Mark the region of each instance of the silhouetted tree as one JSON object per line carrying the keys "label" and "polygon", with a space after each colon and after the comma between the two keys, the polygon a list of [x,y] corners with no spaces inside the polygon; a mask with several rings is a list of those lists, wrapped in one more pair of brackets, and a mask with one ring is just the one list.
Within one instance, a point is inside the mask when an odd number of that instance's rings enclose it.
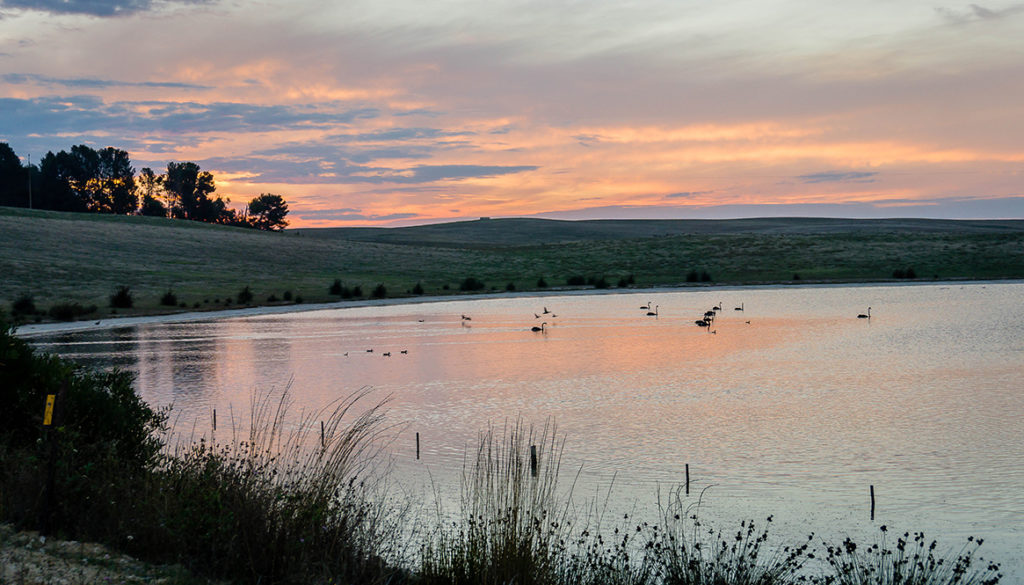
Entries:
{"label": "silhouetted tree", "polygon": [[92,210],[117,214],[134,214],[138,207],[138,197],[134,174],[134,170],[131,166],[129,156],[126,151],[111,147],[107,147],[98,152],[97,180],[99,184],[92,202]]}
{"label": "silhouetted tree", "polygon": [[0,206],[28,207],[28,191],[29,169],[23,166],[19,158],[11,147],[5,142],[0,142]]}
{"label": "silhouetted tree", "polygon": [[156,196],[162,191],[163,175],[157,175],[150,167],[145,167],[140,171],[138,179],[138,187],[142,194],[142,199],[139,214],[146,216],[154,216],[167,217],[167,206]]}
{"label": "silhouetted tree", "polygon": [[86,189],[85,177],[89,175],[90,160],[82,155],[86,151],[78,147],[72,147],[72,152],[61,151],[55,154],[51,151],[46,154],[40,162],[40,171],[39,208],[61,211],[70,211],[83,212],[88,210],[87,201],[92,197]]}
{"label": "silhouetted tree", "polygon": [[272,231],[282,230],[289,224],[285,218],[289,211],[287,203],[280,195],[265,193],[251,200],[248,206],[248,214],[251,225],[258,229]]}
{"label": "silhouetted tree", "polygon": [[205,171],[201,171],[199,165],[193,162],[169,163],[163,181],[163,186],[171,205],[171,213],[172,217],[202,221],[216,221],[215,205],[210,197],[216,189],[213,175]]}

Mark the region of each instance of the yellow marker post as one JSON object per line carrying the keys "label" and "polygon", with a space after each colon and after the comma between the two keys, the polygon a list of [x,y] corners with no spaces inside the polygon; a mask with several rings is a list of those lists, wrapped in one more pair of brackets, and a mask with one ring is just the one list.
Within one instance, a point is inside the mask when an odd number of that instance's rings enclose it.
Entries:
{"label": "yellow marker post", "polygon": [[45,426],[50,426],[52,423],[52,419],[55,401],[55,395],[50,393],[47,397],[44,417],[43,424]]}

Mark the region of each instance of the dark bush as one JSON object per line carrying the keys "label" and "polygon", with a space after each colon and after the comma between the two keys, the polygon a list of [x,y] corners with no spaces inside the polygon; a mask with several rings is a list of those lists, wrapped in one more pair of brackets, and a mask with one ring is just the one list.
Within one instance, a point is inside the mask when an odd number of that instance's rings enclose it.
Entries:
{"label": "dark bush", "polygon": [[16,317],[34,315],[38,312],[31,295],[25,295],[21,296],[13,302],[11,312],[12,316]]}
{"label": "dark bush", "polygon": [[361,286],[357,285],[351,289],[351,296],[356,298],[360,298],[363,296],[363,292]]}
{"label": "dark bush", "polygon": [[411,294],[420,295],[424,294],[424,289],[421,283],[418,281],[411,291],[413,293]]}
{"label": "dark bush", "polygon": [[98,308],[94,305],[84,306],[75,302],[68,302],[54,305],[50,308],[48,313],[51,318],[60,321],[73,321],[80,317],[94,313]]}
{"label": "dark bush", "polygon": [[378,299],[387,298],[387,289],[382,283],[378,283],[372,292],[372,297]]}
{"label": "dark bush", "polygon": [[[123,371],[89,372],[58,357],[38,354],[24,341],[15,337],[8,324],[0,323],[0,404],[0,451],[6,460],[0,471],[0,491],[5,519],[32,528],[60,527],[61,531],[104,538],[110,510],[117,505],[108,485],[153,468],[161,447],[158,437],[166,419],[166,412],[152,410],[133,392],[132,375]],[[48,395],[56,396],[53,423],[50,427],[43,427],[44,406]],[[51,493],[47,489],[46,466],[38,464],[43,459],[55,470]],[[49,493],[50,507],[45,509],[43,495]]]}
{"label": "dark bush", "polygon": [[110,298],[110,306],[114,308],[131,308],[133,305],[133,298],[129,286],[119,286],[117,290]]}
{"label": "dark bush", "polygon": [[691,283],[698,282],[700,277],[699,273],[695,270],[690,270],[686,275],[686,281]]}
{"label": "dark bush", "polygon": [[579,275],[574,275],[567,278],[567,285],[574,286],[582,286],[586,284],[586,280],[583,276]]}
{"label": "dark bush", "polygon": [[160,301],[161,305],[168,306],[175,306],[179,303],[175,294],[172,290],[168,289],[162,296]]}
{"label": "dark bush", "polygon": [[516,287],[514,283],[510,282],[506,285],[505,290],[508,291],[515,291]]}
{"label": "dark bush", "polygon": [[253,299],[253,294],[251,291],[249,286],[247,285],[239,292],[237,296],[237,300],[238,304],[249,304]]}
{"label": "dark bush", "polygon": [[333,283],[329,286],[329,294],[340,296],[343,294],[344,288],[340,279],[335,279]]}
{"label": "dark bush", "polygon": [[547,288],[548,284],[544,278],[540,277],[537,282],[536,286],[538,287],[536,288]]}
{"label": "dark bush", "polygon": [[607,281],[604,276],[596,278],[593,282],[593,286],[598,289],[606,289],[609,287],[609,283]]}
{"label": "dark bush", "polygon": [[275,296],[277,295],[272,294],[267,297],[267,302],[270,303],[274,303],[279,301],[278,297]]}
{"label": "dark bush", "polygon": [[474,277],[467,277],[460,283],[459,290],[462,291],[475,291],[482,290],[486,288],[485,282],[479,280]]}
{"label": "dark bush", "polygon": [[799,274],[798,273],[794,273],[792,277],[792,280],[797,281],[801,280],[801,278]]}
{"label": "dark bush", "polygon": [[710,282],[713,280],[710,274],[706,271],[702,271],[700,276],[701,282]]}
{"label": "dark bush", "polygon": [[293,294],[291,290],[286,290],[283,294],[283,300],[286,301],[292,301],[293,299]]}

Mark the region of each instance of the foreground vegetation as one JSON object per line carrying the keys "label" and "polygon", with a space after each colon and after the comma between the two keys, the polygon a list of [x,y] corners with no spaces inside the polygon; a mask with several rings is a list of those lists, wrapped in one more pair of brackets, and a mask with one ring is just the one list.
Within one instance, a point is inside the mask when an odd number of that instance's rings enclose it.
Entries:
{"label": "foreground vegetation", "polygon": [[[249,428],[231,442],[173,443],[166,433],[167,412],[154,411],[132,392],[130,375],[83,371],[56,357],[37,354],[5,324],[0,329],[0,508],[1,520],[52,534],[102,542],[146,560],[179,564],[197,575],[239,583],[384,583],[480,585],[497,583],[598,585],[745,584],[994,584],[1000,581],[999,567],[976,556],[981,542],[972,540],[959,551],[943,552],[921,534],[905,534],[888,541],[884,526],[879,541],[868,545],[819,542],[813,535],[797,543],[776,543],[768,537],[771,520],[742,523],[737,531],[720,531],[702,524],[697,509],[677,492],[665,505],[658,524],[598,526],[574,514],[558,481],[560,444],[553,426],[536,431],[519,423],[484,435],[464,474],[461,503],[455,511],[439,512],[435,526],[413,521],[424,516],[387,496],[385,472],[376,468],[387,429],[382,404],[363,406],[367,392],[359,392],[321,412],[296,419],[289,415],[287,396],[255,399]],[[56,408],[47,426],[43,406],[49,393],[56,396]],[[313,422],[327,420],[322,430]]]}
{"label": "foreground vegetation", "polygon": [[[386,230],[356,229],[293,230],[273,233],[155,217],[62,213],[0,207],[0,308],[15,309],[21,319],[96,319],[101,317],[256,305],[499,291],[769,283],[924,281],[939,279],[1024,278],[1024,221],[979,221],[778,219],[677,222],[562,222],[524,219],[490,220]],[[122,286],[130,289],[130,303],[115,304],[110,299]]]}

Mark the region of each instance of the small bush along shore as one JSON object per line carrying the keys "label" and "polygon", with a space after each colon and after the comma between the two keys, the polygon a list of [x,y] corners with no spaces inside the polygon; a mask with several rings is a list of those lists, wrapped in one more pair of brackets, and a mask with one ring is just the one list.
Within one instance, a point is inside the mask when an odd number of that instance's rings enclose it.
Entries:
{"label": "small bush along shore", "polygon": [[168,412],[150,408],[133,392],[131,376],[123,372],[90,372],[57,357],[37,353],[0,321],[0,521],[58,536],[100,542],[150,562],[181,565],[200,576],[236,583],[473,585],[508,584],[537,585],[765,585],[807,583],[846,585],[995,585],[1000,579],[999,566],[977,556],[981,541],[972,539],[959,551],[945,552],[921,533],[891,537],[883,526],[879,541],[862,546],[850,541],[827,543],[810,536],[795,543],[777,543],[768,536],[772,519],[743,522],[735,532],[705,527],[689,502],[677,493],[663,506],[660,523],[630,525],[628,518],[602,534],[587,517],[575,516],[558,482],[561,445],[553,424],[538,431],[519,422],[485,433],[464,472],[459,509],[438,516],[436,526],[423,525],[424,515],[387,494],[386,472],[378,469],[390,430],[384,419],[385,403],[367,405],[369,390],[361,390],[319,412],[292,417],[287,395],[255,397],[251,425],[229,444],[203,439],[193,443],[171,443],[167,430]]}

